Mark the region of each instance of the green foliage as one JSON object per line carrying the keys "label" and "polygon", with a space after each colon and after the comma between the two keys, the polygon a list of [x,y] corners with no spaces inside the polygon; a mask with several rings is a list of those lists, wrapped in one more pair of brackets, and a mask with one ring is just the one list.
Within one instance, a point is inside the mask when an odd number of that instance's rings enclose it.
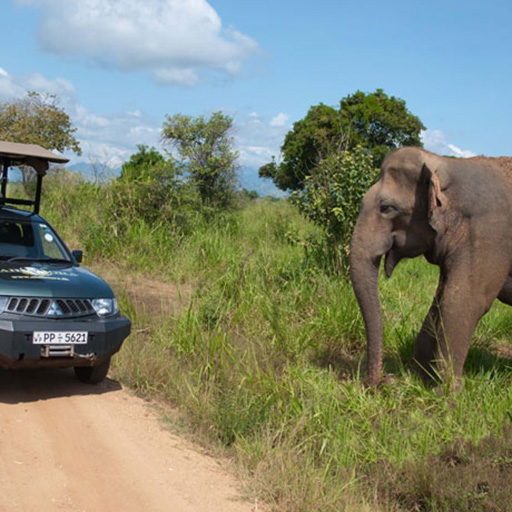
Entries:
{"label": "green foliage", "polygon": [[201,116],[194,118],[189,116],[178,114],[171,116],[167,115],[163,125],[162,140],[178,151],[183,170],[188,174],[193,184],[198,190],[202,201],[205,206],[226,208],[233,203],[236,180],[235,168],[238,154],[233,148],[233,141],[230,135],[233,122],[232,118],[219,112],[215,112],[208,118]]}
{"label": "green foliage", "polygon": [[338,109],[322,104],[311,107],[305,118],[295,123],[292,130],[287,134],[281,150],[283,159],[279,165],[274,159],[259,169],[259,175],[272,179],[279,189],[293,191],[292,199],[302,213],[323,229],[324,237],[322,241],[314,243],[317,257],[324,256],[326,260],[322,266],[340,271],[347,271],[350,240],[363,195],[375,179],[377,169],[389,150],[405,145],[422,146],[419,133],[424,127],[420,120],[407,110],[405,101],[385,94],[382,89],[378,89],[369,95],[359,91],[342,99]]}
{"label": "green foliage", "polygon": [[[79,155],[81,154],[79,142],[73,135],[77,128],[72,127],[68,114],[58,106],[56,97],[52,95],[45,95],[35,92],[28,92],[27,96],[18,100],[0,102],[0,140],[12,142],[39,145],[47,149],[62,152],[70,150]],[[35,174],[27,166],[20,167],[23,185],[28,196],[33,197],[35,185]]]}
{"label": "green foliage", "polygon": [[62,152],[70,150],[80,155],[81,151],[78,140],[73,136],[76,129],[72,127],[69,117],[64,110],[58,107],[56,97],[52,95],[46,96],[36,92],[29,92],[25,98],[0,103],[0,140],[22,143],[39,145],[47,149]]}
{"label": "green foliage", "polygon": [[[172,264],[166,275],[193,286],[193,293],[177,315],[157,324],[146,318],[134,327],[141,330],[117,356],[117,375],[140,390],[161,395],[181,410],[187,422],[207,443],[220,444],[241,464],[263,498],[282,511],[397,510],[432,510],[423,499],[429,489],[438,494],[435,511],[453,511],[457,488],[466,505],[490,496],[499,498],[504,477],[489,480],[490,466],[484,477],[490,488],[478,487],[476,460],[451,469],[450,488],[432,473],[432,481],[424,481],[420,470],[438,459],[440,468],[445,453],[463,443],[477,444],[491,434],[499,438],[512,406],[512,373],[509,361],[495,356],[483,358],[477,347],[472,350],[474,363],[467,369],[465,388],[455,397],[439,395],[426,387],[410,372],[413,340],[435,291],[436,269],[419,259],[407,261],[396,270],[392,280],[381,282],[386,322],[385,367],[397,375],[394,385],[377,390],[365,388],[359,373],[364,364],[364,328],[349,283],[311,270],[299,246],[287,244],[285,234],[292,231],[300,237],[315,230],[298,216],[287,202],[250,202],[246,210],[200,226],[168,255]],[[507,324],[489,334],[489,325],[481,325],[477,337],[510,340]],[[503,442],[492,461],[510,458],[507,442]],[[492,325],[509,311],[502,306],[493,313]],[[463,475],[473,467],[471,479]]]}
{"label": "green foliage", "polygon": [[306,177],[303,190],[295,191],[292,195],[292,201],[304,215],[320,227],[324,231],[325,249],[325,257],[328,263],[328,267],[340,272],[348,272],[350,242],[364,194],[376,179],[379,170],[372,167],[372,157],[361,147],[356,147],[352,152],[342,151],[336,153],[332,152],[317,164],[314,174]]}
{"label": "green foliage", "polygon": [[311,107],[305,118],[295,123],[292,130],[287,134],[281,150],[282,162],[278,164],[274,160],[259,169],[260,176],[271,178],[279,189],[286,190],[301,190],[305,185],[307,177],[314,174],[319,163],[328,155],[343,150],[353,150],[359,145],[372,155],[373,167],[379,167],[387,153],[391,150],[405,145],[414,146],[422,146],[420,131],[425,128],[419,119],[408,111],[404,100],[385,94],[382,89],[378,89],[373,93],[366,94],[360,91],[341,99],[339,109],[322,104]]}
{"label": "green foliage", "polygon": [[425,460],[410,462],[401,467],[384,464],[382,468],[376,469],[374,475],[382,502],[390,505],[398,502],[405,511],[427,510],[434,512],[452,511],[458,512],[512,511],[512,495],[510,491],[512,482],[512,429],[507,424],[501,432],[487,436],[478,444],[460,440],[444,448],[439,454],[431,455]]}
{"label": "green foliage", "polygon": [[[63,183],[55,180],[45,192],[43,213],[75,248],[86,248],[86,262],[117,268],[121,277],[115,290],[125,312],[129,312],[133,322],[132,334],[114,360],[113,375],[132,388],[173,404],[172,419],[179,413],[185,426],[211,449],[223,449],[245,474],[252,491],[278,511],[289,512],[379,511],[386,512],[510,510],[512,385],[510,308],[496,303],[480,323],[466,363],[464,385],[458,395],[446,396],[424,386],[411,371],[414,340],[435,292],[438,269],[418,258],[404,261],[389,280],[380,280],[385,332],[384,370],[396,376],[392,385],[374,389],[365,388],[361,374],[364,363],[364,326],[349,282],[317,271],[300,246],[290,243],[290,237],[303,240],[318,234],[319,228],[302,217],[288,201],[251,201],[244,209],[210,218],[199,217],[191,230],[179,237],[164,223],[149,224],[128,216],[125,230],[117,230],[105,205],[112,199],[109,186],[75,182],[69,175]],[[158,291],[156,306],[148,307],[148,282]],[[159,303],[172,293],[177,298],[167,309]],[[129,287],[138,277],[139,289]]]}
{"label": "green foliage", "polygon": [[244,207],[248,202],[253,201],[260,199],[260,196],[258,192],[254,190],[249,190],[245,188],[241,188],[236,191],[235,195],[238,208],[239,207]]}
{"label": "green foliage", "polygon": [[119,181],[131,183],[135,183],[138,181],[143,181],[147,176],[151,176],[155,174],[160,176],[161,172],[155,171],[157,164],[165,164],[165,157],[153,147],[150,148],[145,145],[137,145],[138,152],[131,155],[130,160],[122,165]]}
{"label": "green foliage", "polygon": [[360,145],[369,149],[372,153],[374,165],[379,168],[383,160],[391,149],[407,146],[415,146],[422,147],[422,142],[420,138],[420,132],[426,128],[419,119],[408,111],[405,101],[394,96],[388,97],[381,89],[377,89],[374,93],[368,94],[359,91],[342,99],[339,110],[342,126],[349,129],[345,133],[349,140],[349,147]]}
{"label": "green foliage", "polygon": [[129,161],[123,164],[120,176],[109,185],[109,193],[111,197],[109,205],[113,223],[117,225],[118,229],[125,230],[135,222],[143,222],[151,226],[158,224],[166,224],[168,229],[174,230],[179,234],[186,232],[189,227],[191,217],[195,217],[195,212],[200,206],[200,201],[194,188],[190,183],[183,179],[181,169],[177,167],[172,159],[167,160],[155,148],[139,145],[138,152],[132,155]]}
{"label": "green foliage", "polygon": [[331,153],[339,151],[342,140],[342,129],[338,111],[332,107],[322,104],[311,107],[304,119],[294,123],[293,130],[289,131],[281,148],[283,159],[279,165],[274,161],[261,167],[259,171],[259,176],[273,179],[276,186],[282,190],[299,190],[304,187],[306,178],[314,173],[316,167],[321,160]]}

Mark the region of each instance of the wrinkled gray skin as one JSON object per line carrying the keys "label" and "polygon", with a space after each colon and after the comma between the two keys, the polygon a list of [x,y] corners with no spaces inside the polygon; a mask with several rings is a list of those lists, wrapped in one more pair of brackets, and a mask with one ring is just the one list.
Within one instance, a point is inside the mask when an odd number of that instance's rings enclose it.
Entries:
{"label": "wrinkled gray skin", "polygon": [[415,356],[418,366],[430,374],[434,368],[443,379],[453,376],[459,382],[474,330],[479,320],[489,309],[495,298],[512,306],[512,158],[489,158],[451,159],[442,157],[418,148],[403,148],[391,154],[383,163],[379,180],[365,195],[352,239],[350,260],[352,284],[364,318],[368,347],[368,379],[371,384],[379,384],[382,378],[383,328],[378,286],[378,274],[381,257],[385,256],[385,273],[389,278],[400,259],[424,255],[428,261],[440,267],[440,278],[434,300],[416,340]]}

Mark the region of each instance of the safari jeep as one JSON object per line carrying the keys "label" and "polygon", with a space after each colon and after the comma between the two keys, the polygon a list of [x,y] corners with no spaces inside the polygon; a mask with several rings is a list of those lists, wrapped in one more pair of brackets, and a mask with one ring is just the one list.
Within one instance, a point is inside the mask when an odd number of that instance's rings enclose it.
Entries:
{"label": "safari jeep", "polygon": [[[77,378],[88,383],[98,383],[107,376],[112,354],[117,352],[130,332],[130,321],[120,313],[112,290],[104,281],[81,265],[82,251],[71,252],[51,225],[38,214],[41,196],[42,181],[50,162],[63,163],[69,161],[38,146],[4,142],[0,141],[0,161],[2,168],[0,189],[0,368],[73,367]],[[6,197],[9,166],[29,165],[37,172],[37,187],[34,201]],[[31,210],[20,209],[14,206],[29,206]]]}

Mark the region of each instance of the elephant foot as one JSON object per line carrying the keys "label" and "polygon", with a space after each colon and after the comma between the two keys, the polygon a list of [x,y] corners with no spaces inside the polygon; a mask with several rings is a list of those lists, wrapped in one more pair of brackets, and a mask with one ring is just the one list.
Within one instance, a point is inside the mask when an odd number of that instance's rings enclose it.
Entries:
{"label": "elephant foot", "polygon": [[413,362],[412,367],[413,371],[420,377],[424,385],[430,387],[438,385],[442,380],[439,371],[434,362],[430,361],[426,362],[421,362],[416,359]]}
{"label": "elephant foot", "polygon": [[369,379],[365,379],[364,382],[365,387],[376,389],[382,388],[384,386],[389,386],[393,384],[396,380],[396,376],[392,374],[385,374],[377,381],[373,381]]}
{"label": "elephant foot", "polygon": [[459,392],[462,388],[462,378],[452,378],[435,386],[434,389],[435,394],[439,397],[447,397],[452,396]]}

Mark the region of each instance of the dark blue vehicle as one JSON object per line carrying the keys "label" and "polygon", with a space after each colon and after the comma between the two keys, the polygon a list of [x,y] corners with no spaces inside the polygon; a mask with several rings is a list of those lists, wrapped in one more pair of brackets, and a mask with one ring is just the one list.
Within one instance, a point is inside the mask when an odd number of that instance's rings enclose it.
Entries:
{"label": "dark blue vehicle", "polygon": [[[120,313],[112,290],[104,281],[81,265],[82,253],[78,251],[71,252],[51,225],[38,215],[42,180],[49,163],[68,161],[37,146],[0,142],[0,161],[3,165],[0,202],[0,368],[73,367],[78,378],[87,383],[99,383],[107,375],[112,355],[116,353],[130,332],[130,321]],[[39,173],[35,201],[6,198],[8,168],[13,165],[29,164]],[[25,211],[8,205],[32,205],[32,211]]]}

